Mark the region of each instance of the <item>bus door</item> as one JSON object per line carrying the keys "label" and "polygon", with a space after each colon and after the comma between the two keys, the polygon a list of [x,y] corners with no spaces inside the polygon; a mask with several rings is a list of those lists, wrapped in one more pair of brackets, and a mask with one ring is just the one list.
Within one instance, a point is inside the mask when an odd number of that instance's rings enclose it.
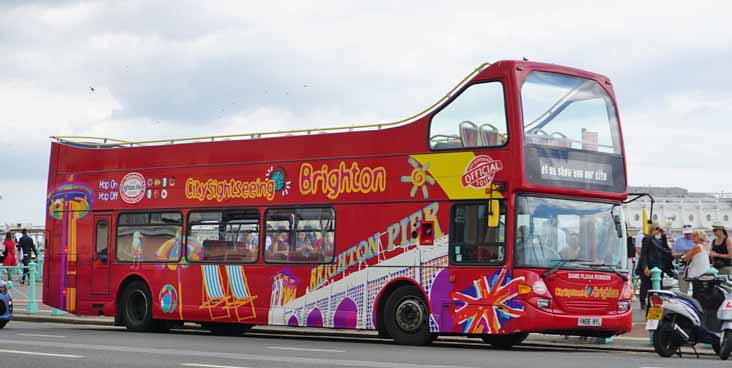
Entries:
{"label": "bus door", "polygon": [[111,215],[96,215],[94,218],[94,248],[92,249],[91,268],[91,294],[110,294],[110,264],[109,253],[111,241]]}

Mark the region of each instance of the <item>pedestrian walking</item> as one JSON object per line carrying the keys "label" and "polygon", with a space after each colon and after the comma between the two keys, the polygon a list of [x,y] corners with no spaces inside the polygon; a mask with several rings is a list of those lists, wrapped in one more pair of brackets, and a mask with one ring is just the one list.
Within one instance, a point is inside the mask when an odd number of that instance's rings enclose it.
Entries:
{"label": "pedestrian walking", "polygon": [[[685,255],[695,246],[694,240],[692,238],[693,229],[692,226],[687,224],[682,226],[682,236],[676,239],[672,248],[672,256],[676,259],[685,259]],[[688,290],[689,284],[686,280],[685,274],[686,266],[683,266],[678,275],[679,289],[682,294],[688,294]],[[706,235],[704,239],[706,242]]]}
{"label": "pedestrian walking", "polygon": [[657,221],[653,221],[650,226],[650,233],[645,235],[642,241],[642,246],[637,268],[641,283],[639,296],[642,309],[646,309],[647,293],[651,286],[651,282],[650,278],[651,274],[650,270],[656,267],[673,277],[673,273],[671,265],[672,256],[665,233]]}
{"label": "pedestrian walking", "polygon": [[6,246],[4,242],[4,240],[1,244],[0,242],[0,264],[3,264],[6,252]]}
{"label": "pedestrian walking", "polygon": [[631,234],[627,222],[626,225],[626,236],[627,248],[628,268],[631,272],[635,272],[635,267],[636,251],[635,240]]}
{"label": "pedestrian walking", "polygon": [[731,275],[732,273],[732,239],[730,239],[724,225],[720,222],[714,222],[712,227],[715,237],[712,241],[712,250],[710,254],[714,267],[718,269],[720,274]]}
{"label": "pedestrian walking", "polygon": [[21,232],[22,235],[18,243],[18,247],[22,250],[22,255],[23,273],[21,279],[21,284],[25,284],[25,279],[29,272],[28,265],[30,262],[31,251],[37,258],[38,256],[35,245],[33,239],[28,236],[26,229],[22,229]]}
{"label": "pedestrian walking", "polygon": [[[5,235],[4,239],[3,244],[5,248],[5,257],[3,261],[3,266],[16,266],[17,262],[15,253],[15,249],[16,245],[12,238],[12,233],[8,231]],[[8,280],[11,280],[12,274],[13,276],[13,271],[8,271]]]}

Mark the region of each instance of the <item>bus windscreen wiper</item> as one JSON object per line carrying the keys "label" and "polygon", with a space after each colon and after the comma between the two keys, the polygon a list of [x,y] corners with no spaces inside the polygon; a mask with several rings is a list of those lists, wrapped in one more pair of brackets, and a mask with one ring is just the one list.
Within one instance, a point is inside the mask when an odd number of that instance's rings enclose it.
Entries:
{"label": "bus windscreen wiper", "polygon": [[589,260],[581,259],[561,259],[559,260],[550,260],[553,261],[558,261],[558,263],[556,264],[551,268],[542,274],[542,278],[545,278],[551,275],[561,268],[561,267],[570,262],[590,262]]}
{"label": "bus windscreen wiper", "polygon": [[613,272],[614,273],[620,277],[623,281],[627,281],[628,280],[627,276],[619,271],[612,265],[601,263],[602,264],[594,263],[587,263],[586,265],[593,268],[600,268],[604,270]]}

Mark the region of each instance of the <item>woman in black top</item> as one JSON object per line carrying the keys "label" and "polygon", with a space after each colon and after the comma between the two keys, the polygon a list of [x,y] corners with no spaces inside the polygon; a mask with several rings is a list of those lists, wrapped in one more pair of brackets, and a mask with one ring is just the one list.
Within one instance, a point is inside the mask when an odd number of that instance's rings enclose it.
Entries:
{"label": "woman in black top", "polygon": [[732,239],[730,239],[724,225],[716,221],[712,226],[715,237],[712,241],[712,250],[710,254],[713,266],[718,269],[720,274],[724,274],[728,275],[732,274]]}
{"label": "woman in black top", "polygon": [[626,224],[626,237],[627,247],[628,269],[631,270],[635,270],[635,261],[636,253],[635,240],[630,233],[629,226],[630,225]]}
{"label": "woman in black top", "polygon": [[[642,310],[646,308],[647,293],[651,286],[651,282],[650,278],[651,274],[650,270],[656,267],[660,269],[673,278],[673,274],[671,262],[673,258],[667,240],[665,233],[658,223],[654,221],[651,225],[650,234],[646,234],[642,241],[641,253],[638,262],[637,271],[641,281],[640,290],[640,301]],[[660,234],[660,239],[656,237]]]}

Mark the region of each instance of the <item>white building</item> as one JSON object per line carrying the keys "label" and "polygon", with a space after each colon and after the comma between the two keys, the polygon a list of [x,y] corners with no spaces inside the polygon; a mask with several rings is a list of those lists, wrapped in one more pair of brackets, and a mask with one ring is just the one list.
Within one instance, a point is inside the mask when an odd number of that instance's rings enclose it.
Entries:
{"label": "white building", "polygon": [[[727,228],[732,229],[732,195],[725,193],[694,193],[682,188],[674,187],[629,187],[629,193],[649,193],[654,198],[655,202],[652,220],[658,221],[673,237],[680,236],[682,226],[687,224],[700,229],[710,230],[713,222],[722,222]],[[630,226],[631,233],[636,234],[642,225],[642,208],[650,209],[650,200],[642,198],[634,202],[624,205],[625,217]]]}

